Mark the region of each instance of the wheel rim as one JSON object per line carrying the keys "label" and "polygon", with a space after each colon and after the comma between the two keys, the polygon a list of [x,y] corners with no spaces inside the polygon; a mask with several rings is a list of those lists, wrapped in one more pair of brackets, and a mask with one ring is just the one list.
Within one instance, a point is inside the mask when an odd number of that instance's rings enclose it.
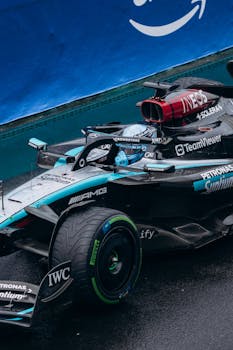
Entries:
{"label": "wheel rim", "polygon": [[109,264],[108,269],[111,274],[115,275],[119,273],[123,265],[123,263],[119,260],[119,256],[117,252],[117,251],[114,250],[111,255],[109,260]]}
{"label": "wheel rim", "polygon": [[127,283],[132,272],[135,262],[135,240],[131,232],[128,228],[124,227],[118,227],[113,229],[109,232],[107,237],[102,241],[101,248],[98,253],[97,276],[99,282],[99,286],[105,294],[111,293],[116,293],[123,289]]}

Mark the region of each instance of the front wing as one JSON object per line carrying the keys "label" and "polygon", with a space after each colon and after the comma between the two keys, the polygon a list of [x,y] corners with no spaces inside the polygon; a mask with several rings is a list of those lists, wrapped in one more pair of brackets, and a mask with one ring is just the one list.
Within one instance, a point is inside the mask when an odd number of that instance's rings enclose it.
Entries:
{"label": "front wing", "polygon": [[10,324],[20,326],[27,328],[31,327],[34,323],[36,314],[37,314],[49,303],[58,300],[62,305],[64,294],[69,288],[73,280],[71,277],[71,262],[69,261],[58,265],[48,272],[42,281],[40,285],[35,285],[30,283],[15,281],[0,281],[0,323]]}

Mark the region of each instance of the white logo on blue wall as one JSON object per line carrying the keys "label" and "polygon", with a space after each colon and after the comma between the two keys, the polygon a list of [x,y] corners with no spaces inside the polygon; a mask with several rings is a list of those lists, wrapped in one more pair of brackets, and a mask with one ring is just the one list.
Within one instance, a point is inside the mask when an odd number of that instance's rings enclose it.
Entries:
{"label": "white logo on blue wall", "polygon": [[[142,33],[149,36],[158,37],[168,35],[176,31],[181,28],[186,24],[198,13],[199,13],[199,19],[201,19],[205,10],[206,4],[206,0],[191,0],[191,4],[199,3],[195,6],[194,8],[185,15],[177,20],[173,22],[164,25],[158,26],[150,26],[143,24],[137,22],[132,19],[129,20],[130,24],[136,29]],[[151,2],[154,0],[133,0],[135,6],[142,6],[146,4],[147,2]]]}

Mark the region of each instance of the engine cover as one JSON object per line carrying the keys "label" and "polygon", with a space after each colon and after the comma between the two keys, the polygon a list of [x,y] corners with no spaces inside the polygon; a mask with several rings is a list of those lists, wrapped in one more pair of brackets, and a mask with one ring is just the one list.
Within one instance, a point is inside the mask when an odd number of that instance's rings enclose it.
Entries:
{"label": "engine cover", "polygon": [[153,97],[149,99],[145,100],[141,103],[141,112],[145,121],[147,122],[160,123],[160,124],[165,123],[174,122],[182,119],[189,116],[194,116],[198,113],[214,105],[218,102],[219,98],[218,96],[200,90],[192,89],[177,92],[173,92],[164,98],[158,97]]}

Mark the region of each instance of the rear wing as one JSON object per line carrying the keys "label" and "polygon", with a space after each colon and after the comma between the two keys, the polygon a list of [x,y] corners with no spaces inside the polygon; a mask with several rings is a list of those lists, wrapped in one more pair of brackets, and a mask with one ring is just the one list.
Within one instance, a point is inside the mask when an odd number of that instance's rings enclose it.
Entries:
{"label": "rear wing", "polygon": [[0,281],[0,323],[9,324],[29,328],[34,324],[36,317],[41,310],[46,307],[48,303],[55,302],[59,299],[59,307],[65,299],[64,294],[69,288],[73,280],[71,277],[71,262],[67,261],[55,267],[46,274],[40,285],[35,285],[30,283],[17,281]]}

